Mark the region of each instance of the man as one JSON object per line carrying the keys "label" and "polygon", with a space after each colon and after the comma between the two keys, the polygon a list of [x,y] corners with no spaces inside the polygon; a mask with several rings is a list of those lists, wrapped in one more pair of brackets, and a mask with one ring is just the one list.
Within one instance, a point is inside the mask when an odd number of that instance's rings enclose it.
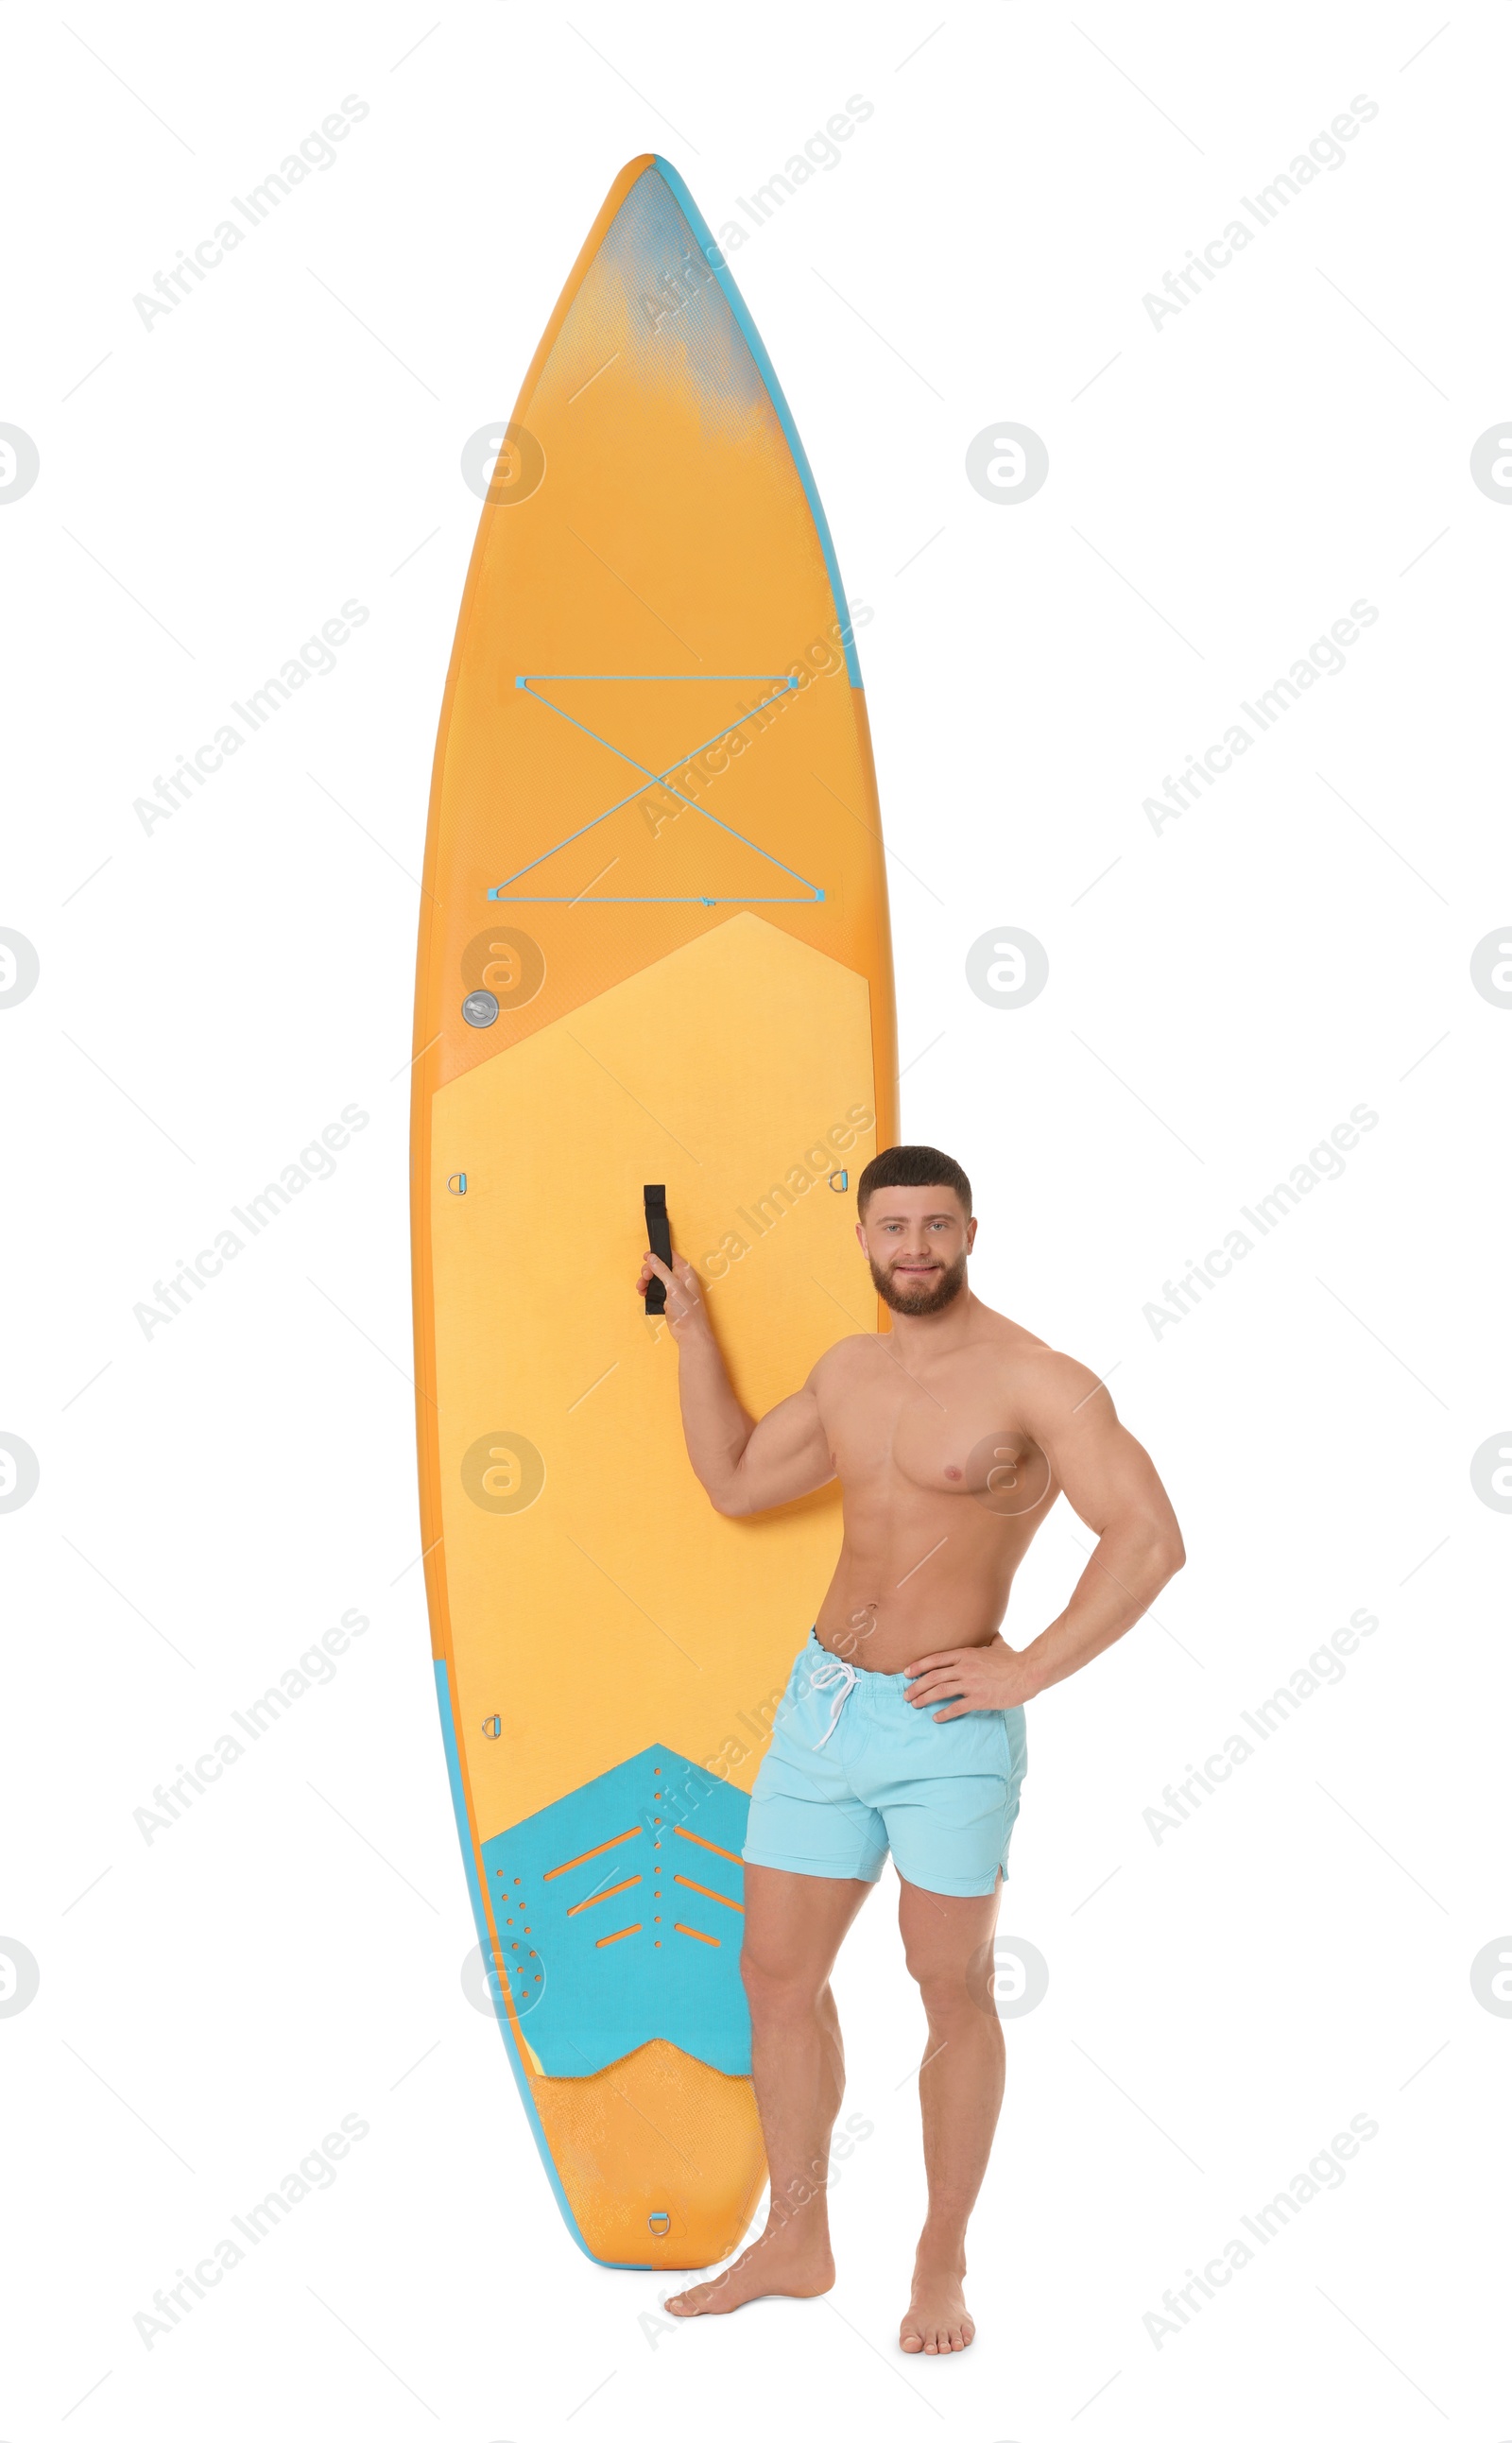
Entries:
{"label": "man", "polygon": [[[1171,1505],[1147,1454],[1117,1421],[1110,1396],[1093,1372],[976,1299],[966,1278],[977,1227],[968,1176],[949,1155],[916,1145],[880,1152],[860,1174],[857,1235],[893,1329],[844,1338],[821,1358],[803,1386],[756,1424],[735,1398],[691,1265],[676,1255],[670,1269],[648,1250],[636,1288],[664,1281],[690,1461],[720,1514],[742,1518],[795,1499],[839,1477],[844,1538],[835,1575],[793,1670],[752,1794],[747,1842],[742,1970],[751,2015],[754,2078],[772,2190],[765,2231],[723,2275],[668,2301],[673,2314],[724,2313],[762,2295],[815,2296],[833,2286],[824,2177],[843,2084],[842,2040],[828,1979],[840,1944],[891,1849],[900,1880],[899,1930],[929,2019],[920,2086],[929,2203],[900,2341],[906,2353],[942,2354],[968,2347],[976,2329],[964,2303],[965,2229],[985,2172],[1004,2086],[1004,2035],[990,1997],[991,1943],[1024,1759],[1023,1705],[1099,1654],[1130,1628],[1186,1558]],[[1098,1541],[1064,1611],[1019,1651],[998,1634],[1017,1566],[1060,1491]]]}

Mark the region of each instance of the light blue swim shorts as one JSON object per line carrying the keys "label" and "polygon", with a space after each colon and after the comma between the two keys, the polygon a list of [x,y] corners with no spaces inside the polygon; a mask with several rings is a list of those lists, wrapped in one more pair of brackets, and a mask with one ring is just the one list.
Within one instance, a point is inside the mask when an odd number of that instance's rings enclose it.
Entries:
{"label": "light blue swim shorts", "polygon": [[940,1723],[932,1716],[951,1699],[915,1708],[906,1700],[914,1683],[904,1673],[883,1674],[854,1666],[826,1651],[813,1629],[797,1658],[751,1793],[744,1860],[808,1876],[877,1882],[890,1848],[901,1879],[945,1896],[988,1896],[1005,1865],[1026,1763],[1023,1707],[972,1712]]}

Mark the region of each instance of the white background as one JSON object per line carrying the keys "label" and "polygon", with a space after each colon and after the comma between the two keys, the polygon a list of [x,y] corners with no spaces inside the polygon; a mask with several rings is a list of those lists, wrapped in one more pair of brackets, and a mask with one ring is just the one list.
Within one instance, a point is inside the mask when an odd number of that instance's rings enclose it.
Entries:
{"label": "white background", "polygon": [[[10,1244],[2,1425],[37,1452],[40,1490],[0,1522],[7,1566],[4,1923],[41,1965],[36,2000],[4,2020],[7,2437],[518,2437],[858,2432],[1038,2442],[1199,2434],[1501,2437],[1512,2430],[1494,2303],[1504,2294],[1508,2022],[1476,2001],[1469,1962],[1508,1929],[1506,1552],[1512,1523],[1471,1490],[1471,1454],[1506,1428],[1505,1011],[1471,986],[1470,951],[1512,914],[1505,809],[1506,510],[1470,482],[1470,447],[1506,410],[1506,0],[1210,8],[1041,5],[524,9],[508,0],[214,11],[78,4],[7,17],[8,351],[1,415],[35,439],[42,472],[3,512],[9,843],[1,919],[37,946],[41,983],[5,1012]],[[839,2281],[831,2300],[671,2329],[652,2278],[594,2268],[564,2235],[499,2048],[459,1980],[472,1940],[432,1692],[414,1489],[406,1192],[407,1075],[417,874],[438,701],[478,505],[458,473],[467,436],[506,414],[575,252],[623,160],[665,151],[716,228],[856,94],[875,115],[730,260],[803,432],[853,595],[891,846],[906,1132],[956,1150],[977,1186],[979,1292],[1102,1372],[1173,1492],[1190,1564],[1126,1644],[1030,1709],[1030,1766],[1003,1923],[1049,1960],[1047,1998],[1008,2027],[1009,2101],[970,2249],[976,2347],[948,2364],[895,2354],[922,2187],[913,2077],[923,2032],[883,1881],[839,1972],[854,2109],[876,2124],[834,2190]],[[372,1624],[323,1685],[150,1844],[133,1812],[349,1607]],[[339,2175],[149,2350],[132,2320],[348,2113],[370,2123]],[[336,1165],[175,1320],[145,1337],[132,1310],[349,1103],[371,1115]],[[133,804],[349,598],[371,612],[336,658],[175,817],[145,831]],[[1141,803],[1361,597],[1379,618],[1201,803],[1157,835]],[[337,156],[150,331],[131,302],[350,94],[370,104]],[[1155,1842],[1143,1814],[1356,1608],[1379,1630],[1188,1823]],[[1360,1102],[1379,1125],[1195,1311],[1156,1335],[1142,1310]],[[1347,2174],[1159,2348],[1142,2320],[1358,2114],[1379,2123]],[[1361,94],[1379,114],[1253,244],[1158,331],[1140,302]],[[984,1007],[963,971],[984,928],[1016,924],[1046,946],[1050,983],[1024,1010]],[[987,503],[965,480],[967,445],[1002,417],[1043,436],[1050,479],[1031,502]],[[1021,1644],[1064,1601],[1088,1537],[1058,1512],[1014,1597]],[[550,1278],[552,1213],[522,1215],[522,1245]]]}

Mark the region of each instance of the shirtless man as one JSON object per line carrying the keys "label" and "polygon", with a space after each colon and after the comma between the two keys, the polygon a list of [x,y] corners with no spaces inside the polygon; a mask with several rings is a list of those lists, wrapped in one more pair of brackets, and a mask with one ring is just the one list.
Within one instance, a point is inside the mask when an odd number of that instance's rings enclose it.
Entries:
{"label": "shirtless man", "polygon": [[[763,2295],[816,2296],[834,2285],[825,2187],[831,2135],[843,2091],[843,2047],[829,1978],[840,1944],[891,1849],[900,1879],[899,1929],[929,2022],[919,2083],[929,2199],[900,2343],[906,2353],[945,2354],[968,2346],[976,2329],[964,2301],[966,2225],[983,2178],[1003,2094],[1005,2045],[991,1995],[991,1944],[1024,1760],[1023,1705],[1081,1667],[1130,1629],[1186,1557],[1160,1478],[1093,1372],[976,1299],[966,1279],[977,1224],[961,1166],[930,1147],[894,1147],[872,1160],[858,1181],[857,1235],[893,1329],[842,1339],[817,1362],[804,1386],[755,1423],[735,1398],[691,1265],[645,1256],[637,1287],[665,1282],[689,1459],[718,1512],[743,1518],[798,1498],[839,1477],[843,1499],[843,1550],[807,1644],[799,1653],[752,1794],[747,1843],[742,1974],[751,2013],[753,2073],[771,2179],[765,2230],[724,2274],[668,2300],[673,2314],[725,2313]],[[1017,1651],[999,1633],[1017,1565],[1060,1492],[1098,1541],[1065,1609]]]}

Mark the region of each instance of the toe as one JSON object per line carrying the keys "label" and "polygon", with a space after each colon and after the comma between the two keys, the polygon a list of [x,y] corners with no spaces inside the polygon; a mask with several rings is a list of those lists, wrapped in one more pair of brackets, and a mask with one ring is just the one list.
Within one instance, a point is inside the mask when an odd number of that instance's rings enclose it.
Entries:
{"label": "toe", "polygon": [[922,2338],[918,2332],[911,2327],[904,2327],[900,2338],[901,2347],[906,2354],[919,2354],[925,2345]]}

